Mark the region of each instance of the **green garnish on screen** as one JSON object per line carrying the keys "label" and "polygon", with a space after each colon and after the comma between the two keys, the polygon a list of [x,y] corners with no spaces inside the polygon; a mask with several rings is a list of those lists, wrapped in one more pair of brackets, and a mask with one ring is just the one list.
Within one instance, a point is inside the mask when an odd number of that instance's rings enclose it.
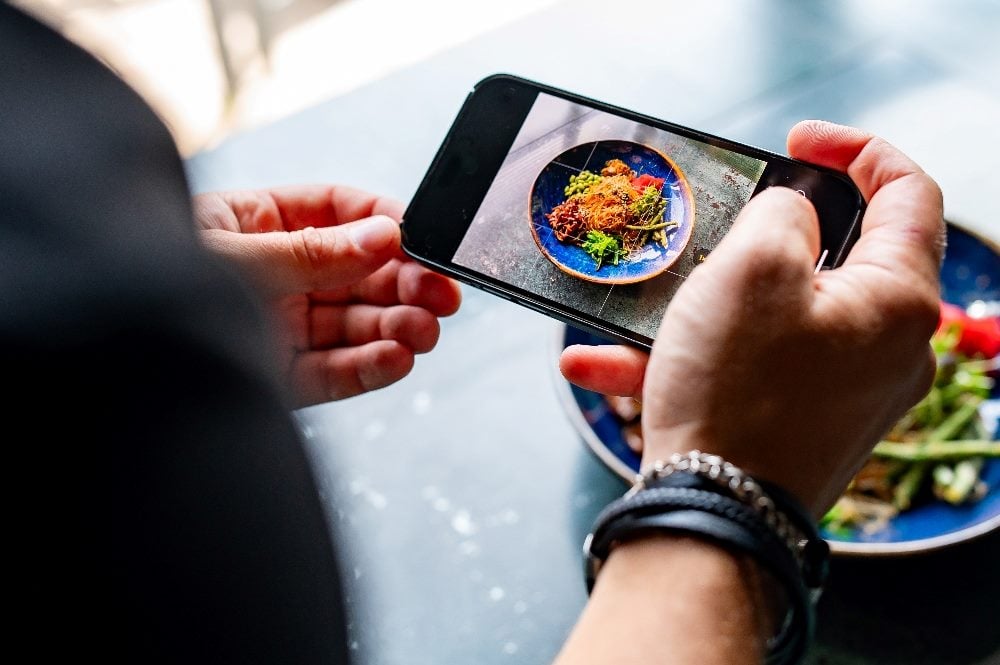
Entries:
{"label": "green garnish on screen", "polygon": [[620,259],[625,253],[621,246],[619,239],[615,236],[606,234],[602,231],[592,230],[587,232],[587,237],[580,246],[596,261],[596,269],[600,268],[606,258],[614,265],[618,265]]}

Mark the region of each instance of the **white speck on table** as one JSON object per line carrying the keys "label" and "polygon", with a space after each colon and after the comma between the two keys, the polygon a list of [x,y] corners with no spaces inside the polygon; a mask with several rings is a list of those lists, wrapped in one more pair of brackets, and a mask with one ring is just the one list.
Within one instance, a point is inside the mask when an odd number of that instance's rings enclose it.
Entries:
{"label": "white speck on table", "polygon": [[432,404],[432,399],[430,393],[423,391],[419,391],[413,396],[412,403],[412,410],[417,415],[424,415],[430,411]]}
{"label": "white speck on table", "polygon": [[365,426],[363,430],[363,435],[366,440],[372,440],[376,439],[385,433],[387,429],[386,425],[380,421],[372,421]]}
{"label": "white speck on table", "polygon": [[476,525],[472,520],[470,514],[465,510],[458,510],[453,516],[451,522],[452,528],[458,533],[462,535],[471,535],[478,530]]}

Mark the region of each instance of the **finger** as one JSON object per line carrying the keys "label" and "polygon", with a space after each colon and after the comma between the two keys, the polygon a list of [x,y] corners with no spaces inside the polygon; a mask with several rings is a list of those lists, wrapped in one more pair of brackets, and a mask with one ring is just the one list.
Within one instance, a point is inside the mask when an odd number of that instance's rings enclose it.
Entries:
{"label": "finger", "polygon": [[[911,329],[920,335],[933,328],[938,309],[940,264],[944,253],[945,231],[941,190],[912,160],[890,144],[861,130],[819,121],[807,121],[794,126],[789,135],[789,151],[793,156],[846,172],[850,175],[869,202],[863,221],[861,237],[850,252],[841,269],[822,276],[820,283],[833,310],[849,298],[855,300],[857,311],[871,310],[867,319],[909,321]],[[866,292],[868,303],[860,302],[860,296]],[[894,317],[886,317],[889,307]],[[849,286],[854,293],[843,293]]]}
{"label": "finger", "polygon": [[847,173],[859,188],[866,201],[870,201],[878,191],[887,185],[902,178],[926,175],[918,165],[899,150],[879,137],[860,129],[819,120],[807,120],[799,123],[790,130],[787,141],[789,153],[792,157]]}
{"label": "finger", "polygon": [[345,287],[361,281],[394,257],[399,245],[400,234],[398,224],[387,216],[376,216],[339,226],[324,228],[308,227],[297,231],[247,234],[214,229],[202,232],[202,238],[207,247],[255,276],[261,284],[275,294],[301,293]]}
{"label": "finger", "polygon": [[312,307],[309,316],[310,323],[309,344],[311,349],[327,349],[332,347],[359,346],[379,340],[394,340],[404,345],[415,353],[426,353],[433,349],[439,338],[440,326],[436,317],[423,308],[403,305],[391,307],[382,307],[371,305],[356,304],[352,305],[322,305]]}
{"label": "finger", "polygon": [[[884,265],[895,266],[897,254],[914,252],[927,260],[913,266],[924,274],[937,275],[944,246],[943,203],[940,188],[918,165],[889,143],[862,130],[817,120],[799,122],[788,134],[788,149],[791,156],[847,173],[870,204],[864,218],[862,237],[849,259],[868,261],[882,256]],[[894,247],[899,250],[889,257],[882,253]]]}
{"label": "finger", "polygon": [[[791,157],[846,173],[863,149],[876,137],[872,134],[860,129],[819,120],[807,120],[798,123],[790,130],[787,139],[788,152]],[[878,187],[872,182],[860,182],[855,180],[865,199],[869,200]]]}
{"label": "finger", "polygon": [[282,187],[265,190],[251,190],[202,194],[193,198],[196,221],[201,229],[217,228],[250,233],[299,230],[309,227],[322,227],[335,226],[378,215],[388,216],[398,223],[405,207],[398,201],[345,186],[315,185]]}
{"label": "finger", "polygon": [[234,232],[241,232],[240,221],[236,214],[227,201],[224,193],[212,192],[192,196],[192,205],[196,228],[203,231],[213,229]]}
{"label": "finger", "polygon": [[786,188],[772,187],[755,196],[742,210],[732,228],[706,260],[706,266],[712,264],[715,276],[724,275],[724,282],[733,288],[753,291],[758,305],[770,298],[786,299],[796,290],[774,289],[778,285],[797,284],[801,286],[796,292],[801,296],[808,295],[820,248],[820,238],[818,220],[814,208],[808,200]]}
{"label": "finger", "polygon": [[395,198],[377,195],[358,189],[344,186],[331,187],[330,198],[339,219],[348,221],[374,215],[385,215],[400,223],[406,206]]}
{"label": "finger", "polygon": [[648,354],[632,347],[607,345],[597,346],[572,345],[563,350],[559,362],[560,371],[567,380],[582,388],[600,393],[631,397],[641,399]]}
{"label": "finger", "polygon": [[404,304],[423,307],[437,316],[448,316],[456,312],[461,302],[461,291],[456,281],[431,271],[408,259],[394,259],[367,278],[348,288],[313,294],[314,301],[331,303],[358,302],[386,306]]}
{"label": "finger", "polygon": [[380,340],[356,347],[340,348],[327,351],[307,352],[296,357],[291,369],[291,380],[303,405],[342,399],[387,386],[406,376],[414,365],[414,353],[404,345],[392,340]]}
{"label": "finger", "polygon": [[397,285],[400,302],[425,308],[439,316],[449,316],[457,311],[461,303],[461,293],[458,283],[449,278],[434,272],[412,261],[406,260],[401,263],[397,280]]}

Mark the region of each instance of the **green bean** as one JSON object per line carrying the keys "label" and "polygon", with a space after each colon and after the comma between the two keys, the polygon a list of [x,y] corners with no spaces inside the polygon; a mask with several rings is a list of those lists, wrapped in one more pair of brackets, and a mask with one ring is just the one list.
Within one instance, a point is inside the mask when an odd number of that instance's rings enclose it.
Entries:
{"label": "green bean", "polygon": [[928,462],[921,461],[913,464],[903,475],[899,480],[894,490],[893,497],[893,505],[900,511],[907,510],[910,506],[914,497],[919,489],[928,470]]}
{"label": "green bean", "polygon": [[910,442],[881,441],[875,446],[873,453],[880,457],[901,460],[910,462],[927,461],[942,461],[959,459],[972,456],[989,457],[993,458],[1000,457],[1000,442],[996,441],[971,439],[965,440]]}
{"label": "green bean", "polygon": [[938,442],[950,439],[959,434],[970,422],[978,412],[978,409],[983,399],[977,396],[973,396],[963,403],[955,412],[950,415],[930,433],[927,439],[928,442]]}
{"label": "green bean", "polygon": [[668,222],[656,223],[648,225],[626,225],[626,228],[631,230],[652,231],[677,226],[678,222]]}

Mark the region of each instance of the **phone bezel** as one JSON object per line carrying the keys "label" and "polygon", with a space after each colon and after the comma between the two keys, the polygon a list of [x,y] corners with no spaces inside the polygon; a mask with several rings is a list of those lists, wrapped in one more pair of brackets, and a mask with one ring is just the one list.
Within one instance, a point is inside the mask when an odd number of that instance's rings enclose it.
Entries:
{"label": "phone bezel", "polygon": [[[495,74],[479,81],[468,95],[403,216],[403,249],[409,256],[439,272],[612,341],[649,349],[653,340],[621,326],[593,317],[541,296],[455,264],[451,261],[540,92],[712,145],[763,160],[768,163],[752,195],[773,185],[792,186],[809,181],[807,189],[820,217],[823,246],[832,249],[823,260],[822,268],[837,267],[859,235],[865,201],[853,182],[842,173],[632,111],[509,74]],[[850,212],[831,216],[834,197]],[[822,187],[816,187],[812,179],[821,178]]]}

